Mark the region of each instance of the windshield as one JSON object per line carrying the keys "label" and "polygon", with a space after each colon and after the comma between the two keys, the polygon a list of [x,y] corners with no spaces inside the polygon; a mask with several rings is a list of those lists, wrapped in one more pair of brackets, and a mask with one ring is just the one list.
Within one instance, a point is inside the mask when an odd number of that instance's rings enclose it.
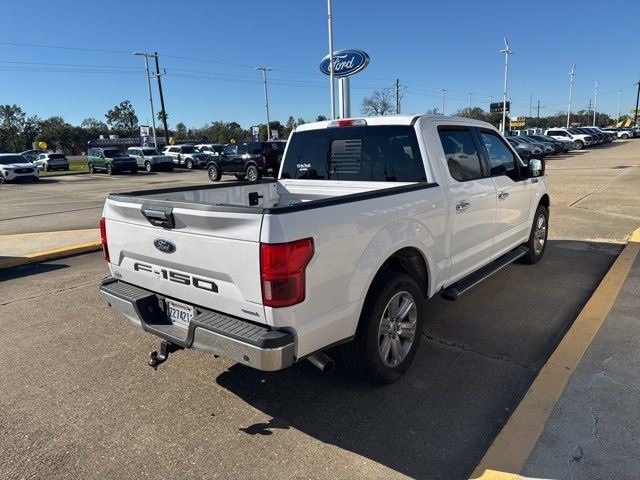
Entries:
{"label": "windshield", "polygon": [[193,146],[182,146],[181,148],[181,152],[184,153],[196,153],[197,151],[195,147]]}
{"label": "windshield", "polygon": [[159,155],[158,151],[156,149],[150,148],[143,148],[142,151],[144,155]]}
{"label": "windshield", "polygon": [[66,157],[62,154],[49,154],[49,158],[52,159],[65,159]]}
{"label": "windshield", "polygon": [[224,147],[224,152],[228,155],[234,155],[237,150],[237,145],[228,145]]}
{"label": "windshield", "polygon": [[581,134],[583,133],[578,130],[579,129],[573,128],[571,128],[567,130],[569,133],[576,134]]}
{"label": "windshield", "polygon": [[29,163],[23,156],[19,155],[11,155],[7,156],[0,156],[0,165],[6,165],[18,163]]}
{"label": "windshield", "polygon": [[111,157],[109,158],[124,156],[126,155],[123,151],[115,149],[109,150],[104,149],[103,153],[105,157]]}

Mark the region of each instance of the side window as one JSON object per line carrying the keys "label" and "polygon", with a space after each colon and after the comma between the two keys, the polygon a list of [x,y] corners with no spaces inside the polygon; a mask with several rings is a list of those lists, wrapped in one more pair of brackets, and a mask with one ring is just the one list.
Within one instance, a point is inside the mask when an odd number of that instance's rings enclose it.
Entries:
{"label": "side window", "polygon": [[504,175],[508,176],[514,180],[518,179],[518,172],[516,168],[516,158],[499,135],[493,132],[484,131],[480,131],[480,136],[486,148],[489,160],[491,176],[499,176]]}
{"label": "side window", "polygon": [[482,170],[480,158],[471,133],[469,129],[455,129],[439,128],[439,134],[451,176],[456,180],[460,182],[468,181],[484,177]]}

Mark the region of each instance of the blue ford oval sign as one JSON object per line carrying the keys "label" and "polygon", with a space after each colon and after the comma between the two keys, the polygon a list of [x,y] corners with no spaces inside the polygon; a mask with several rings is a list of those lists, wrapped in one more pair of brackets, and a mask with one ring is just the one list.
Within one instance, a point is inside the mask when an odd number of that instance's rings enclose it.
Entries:
{"label": "blue ford oval sign", "polygon": [[176,247],[174,243],[169,240],[161,238],[158,238],[153,241],[155,247],[161,252],[170,254],[176,251]]}
{"label": "blue ford oval sign", "polygon": [[[366,52],[356,49],[350,49],[346,50],[341,50],[333,52],[333,67],[334,77],[338,78],[352,75],[361,71],[368,65],[370,58]],[[320,64],[320,70],[327,75],[330,75],[330,59],[328,54],[327,56],[323,58]]]}

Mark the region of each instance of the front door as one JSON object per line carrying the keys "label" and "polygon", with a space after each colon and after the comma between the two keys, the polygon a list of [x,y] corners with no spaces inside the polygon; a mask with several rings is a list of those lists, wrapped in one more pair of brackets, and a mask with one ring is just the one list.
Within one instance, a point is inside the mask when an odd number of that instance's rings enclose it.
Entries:
{"label": "front door", "polygon": [[493,249],[493,234],[496,211],[496,187],[481,159],[480,148],[471,130],[467,127],[447,126],[439,126],[438,130],[445,156],[448,173],[448,189],[452,202],[451,210],[452,224],[450,284],[457,281],[490,261]]}
{"label": "front door", "polygon": [[526,241],[530,232],[529,215],[535,187],[531,180],[524,175],[525,167],[500,134],[491,130],[478,129],[478,133],[483,145],[490,167],[491,177],[495,185],[497,198],[497,208],[494,237],[494,246],[493,257],[498,257]]}

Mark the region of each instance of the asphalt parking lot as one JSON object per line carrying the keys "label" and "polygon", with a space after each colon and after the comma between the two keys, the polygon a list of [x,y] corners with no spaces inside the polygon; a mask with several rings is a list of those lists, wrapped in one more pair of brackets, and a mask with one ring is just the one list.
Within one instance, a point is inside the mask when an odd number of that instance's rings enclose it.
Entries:
{"label": "asphalt parking lot", "polygon": [[[0,327],[5,337],[0,353],[0,471],[8,478],[137,478],[170,476],[184,478],[402,478],[466,479],[619,252],[626,235],[640,226],[640,141],[632,140],[550,159],[546,165],[552,198],[549,246],[544,260],[536,266],[512,265],[452,303],[436,297],[429,301],[421,348],[413,366],[401,380],[388,387],[375,387],[341,372],[322,374],[305,361],[285,371],[269,374],[191,351],[178,352],[155,372],[146,365],[146,353],[157,348],[158,341],[111,314],[98,297],[97,282],[108,273],[99,253],[0,271]],[[63,179],[49,184],[3,186],[0,225],[3,234],[96,226],[105,193],[114,191],[208,182],[205,171],[171,174]]]}

